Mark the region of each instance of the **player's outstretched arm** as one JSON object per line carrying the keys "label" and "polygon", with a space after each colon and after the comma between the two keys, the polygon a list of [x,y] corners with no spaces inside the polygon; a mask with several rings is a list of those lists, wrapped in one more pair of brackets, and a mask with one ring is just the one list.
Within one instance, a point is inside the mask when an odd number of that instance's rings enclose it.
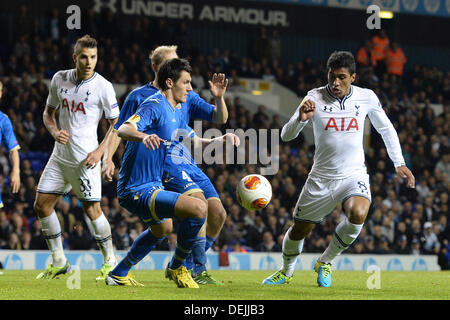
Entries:
{"label": "player's outstretched arm", "polygon": [[240,144],[240,140],[238,136],[233,133],[228,133],[226,134],[215,138],[209,139],[205,138],[201,138],[195,135],[193,138],[195,147],[203,147],[211,143],[218,141],[220,141],[224,143],[232,143],[232,145],[238,147]]}
{"label": "player's outstretched arm", "polygon": [[43,121],[44,125],[51,135],[58,143],[65,144],[69,141],[70,136],[68,132],[62,129],[60,130],[57,126],[55,115],[56,113],[56,109],[46,106],[43,115]]}
{"label": "player's outstretched arm", "polygon": [[283,127],[281,133],[281,139],[286,142],[295,139],[306,124],[313,116],[315,111],[315,104],[313,100],[304,100],[297,109],[293,116],[291,118]]}
{"label": "player's outstretched arm", "polygon": [[208,82],[210,86],[210,90],[212,95],[214,96],[216,107],[213,114],[213,122],[219,124],[223,124],[227,122],[228,116],[228,112],[224,97],[228,84],[228,80],[223,73],[214,73],[211,80]]}
{"label": "player's outstretched arm", "polygon": [[19,190],[21,182],[20,177],[20,160],[18,147],[14,149],[10,150],[9,154],[12,165],[12,169],[10,175],[10,181],[11,189],[12,193],[17,193]]}
{"label": "player's outstretched arm", "polygon": [[381,136],[386,147],[389,156],[393,163],[397,173],[403,178],[407,180],[408,187],[413,188],[415,187],[415,179],[412,173],[405,165],[405,161],[403,156],[399,139],[395,128],[383,109],[378,99],[374,93],[372,93],[373,101],[373,107],[369,109],[368,116],[372,124],[376,130]]}

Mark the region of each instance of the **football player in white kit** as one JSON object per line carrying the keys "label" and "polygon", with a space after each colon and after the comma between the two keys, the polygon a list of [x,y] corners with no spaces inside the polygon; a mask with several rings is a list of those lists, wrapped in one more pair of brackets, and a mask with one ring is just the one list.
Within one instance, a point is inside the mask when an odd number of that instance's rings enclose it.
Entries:
{"label": "football player in white kit", "polygon": [[[114,89],[111,83],[94,71],[97,61],[97,40],[86,35],[76,41],[73,57],[76,69],[58,71],[51,80],[46,106],[43,115],[43,122],[47,129],[56,141],[53,151],[39,181],[34,208],[42,225],[42,231],[52,255],[52,262],[45,271],[38,275],[36,279],[51,279],[70,270],[70,265],[64,253],[61,237],[61,227],[54,208],[60,197],[73,189],[82,204],[83,209],[91,221],[94,232],[94,236],[104,258],[101,274],[96,280],[103,280],[116,263],[111,234],[111,227],[100,206],[101,194],[101,168],[100,161],[106,146],[106,142],[119,115],[119,109]],[[103,141],[99,145],[97,135],[98,124],[104,114],[110,125]],[[59,124],[56,120],[56,113],[59,109]]]}
{"label": "football player in white kit", "polygon": [[331,287],[331,264],[334,258],[350,246],[360,233],[367,215],[371,201],[369,178],[364,162],[363,138],[365,118],[369,117],[371,123],[382,137],[397,174],[406,179],[408,187],[415,188],[415,177],[405,165],[397,133],[384,111],[375,93],[371,90],[352,85],[355,79],[355,61],[351,52],[341,51],[332,53],[327,62],[328,82],[326,86],[310,90],[292,117],[282,128],[281,137],[284,142],[295,139],[308,122],[312,121],[314,136],[315,149],[314,162],[306,182],[301,192],[293,213],[295,223],[286,232],[282,247],[283,264],[279,270],[264,280],[262,284],[275,285],[289,283],[292,279],[297,257],[302,251],[304,240],[311,232],[315,225],[321,222],[324,217],[332,212],[338,203],[342,204],[347,217],[338,224],[331,242],[315,264],[314,268],[318,275],[317,282],[320,287]]}

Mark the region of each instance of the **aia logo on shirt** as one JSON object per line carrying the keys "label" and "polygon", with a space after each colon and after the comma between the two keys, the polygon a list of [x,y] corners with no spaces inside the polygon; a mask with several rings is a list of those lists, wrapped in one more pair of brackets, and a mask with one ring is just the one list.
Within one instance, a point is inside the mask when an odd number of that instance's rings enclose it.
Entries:
{"label": "aia logo on shirt", "polygon": [[76,113],[77,112],[81,112],[84,114],[86,114],[83,102],[79,102],[78,105],[73,99],[70,105],[69,102],[65,97],[62,101],[62,108],[67,108],[68,111]]}
{"label": "aia logo on shirt", "polygon": [[330,117],[332,118],[329,118],[327,123],[325,127],[325,131],[343,131],[352,132],[359,131],[359,127],[358,123],[357,118],[336,118]]}

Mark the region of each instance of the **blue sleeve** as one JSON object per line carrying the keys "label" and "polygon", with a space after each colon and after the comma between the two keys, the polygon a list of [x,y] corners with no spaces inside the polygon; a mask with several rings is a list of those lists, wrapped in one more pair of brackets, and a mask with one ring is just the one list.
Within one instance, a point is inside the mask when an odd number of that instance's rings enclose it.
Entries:
{"label": "blue sleeve", "polygon": [[19,146],[18,142],[13,130],[12,124],[9,118],[6,117],[2,122],[2,129],[1,127],[2,134],[2,142],[3,144],[6,148],[8,152],[15,148]]}
{"label": "blue sleeve", "polygon": [[161,117],[159,109],[154,107],[150,104],[145,103],[139,107],[136,112],[131,118],[134,118],[138,121],[133,121],[136,125],[138,131],[145,132],[150,129],[156,126]]}
{"label": "blue sleeve", "polygon": [[195,92],[191,92],[189,96],[189,100],[187,101],[187,105],[189,109],[189,115],[190,119],[185,119],[188,124],[191,119],[200,119],[212,122],[213,113],[216,108],[215,106],[208,103],[203,99]]}
{"label": "blue sleeve", "polygon": [[126,98],[124,103],[120,111],[119,117],[118,120],[114,126],[114,129],[118,130],[120,126],[132,116],[136,111],[138,107],[140,102],[137,98],[137,96],[132,93],[130,93]]}

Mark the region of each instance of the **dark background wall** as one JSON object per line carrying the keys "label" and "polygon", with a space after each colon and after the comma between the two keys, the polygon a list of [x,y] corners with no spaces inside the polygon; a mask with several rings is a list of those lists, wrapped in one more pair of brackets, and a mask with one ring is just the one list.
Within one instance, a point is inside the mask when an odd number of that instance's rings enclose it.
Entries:
{"label": "dark background wall", "polygon": [[[191,20],[186,20],[193,43],[203,52],[210,52],[214,47],[223,50],[231,48],[242,56],[250,55],[253,39],[257,36],[260,25],[240,23],[229,23],[222,21],[211,22],[207,20],[199,21],[197,16],[206,5],[213,9],[218,6],[232,7],[236,10],[243,8],[262,9],[267,16],[269,12],[280,11],[285,13],[289,26],[268,26],[268,29],[278,28],[282,42],[283,63],[298,61],[309,55],[315,62],[324,60],[335,49],[345,49],[355,52],[372,33],[366,26],[366,21],[369,15],[363,10],[355,10],[265,2],[249,1],[214,1],[200,0],[184,2],[180,0],[171,3],[187,3],[194,7],[195,17]],[[396,14],[394,20],[382,20],[382,28],[386,29],[390,38],[400,44],[408,58],[407,68],[430,60],[433,65],[445,70],[450,70],[450,42],[447,35],[450,30],[450,18],[427,16]],[[20,1],[1,2],[0,27],[3,32],[0,41],[0,56],[4,56],[10,44],[16,41],[14,29],[21,3],[26,3],[31,19],[39,14],[49,16],[52,8],[58,8],[61,16],[67,17],[66,8],[72,4],[78,4],[82,10],[82,29],[83,27],[83,18],[88,10],[94,8],[96,2],[92,0],[49,0],[33,1],[24,0]],[[119,26],[118,41],[126,39],[129,31],[135,22],[136,18],[145,16],[123,14],[121,8],[122,0],[116,0],[117,11],[115,15]],[[124,0],[128,8],[138,1],[148,4],[147,0]],[[38,24],[45,25],[45,18],[39,18]],[[152,20],[156,17],[146,17]],[[174,28],[167,31],[174,32]],[[101,0],[107,4],[107,0]]]}

